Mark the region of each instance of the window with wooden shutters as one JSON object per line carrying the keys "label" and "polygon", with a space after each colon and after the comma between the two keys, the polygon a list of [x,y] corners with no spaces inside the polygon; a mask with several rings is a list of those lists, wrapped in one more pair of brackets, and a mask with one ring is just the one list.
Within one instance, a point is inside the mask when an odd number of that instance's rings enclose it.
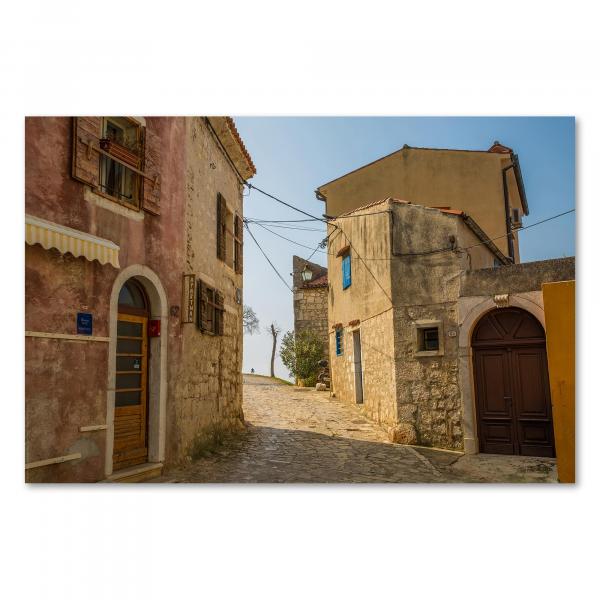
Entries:
{"label": "window with wooden shutters", "polygon": [[160,214],[160,138],[150,129],[141,126],[137,120],[127,117],[74,117],[72,176],[76,179],[91,186],[96,192],[129,208],[142,209],[156,215]]}
{"label": "window with wooden shutters", "polygon": [[215,335],[223,335],[223,330],[224,298],[218,291],[199,280],[197,286],[197,326],[203,332]]}
{"label": "window with wooden shutters", "polygon": [[75,117],[73,120],[73,144],[72,167],[72,177],[95,188],[99,185],[100,179],[100,164],[99,155],[95,148],[98,148],[101,135],[102,123],[102,117]]}
{"label": "window with wooden shutters", "polygon": [[217,197],[217,256],[220,260],[225,261],[227,256],[226,249],[227,230],[226,227],[226,217],[227,209],[225,200],[222,195],[218,192]]}
{"label": "window with wooden shutters", "polygon": [[241,274],[243,271],[243,237],[242,239],[243,232],[242,219],[237,215],[235,215],[234,226],[234,266],[235,272]]}
{"label": "window with wooden shutters", "polygon": [[160,215],[161,186],[160,173],[160,162],[161,158],[160,137],[150,128],[143,128],[144,162],[143,192],[142,197],[142,207],[145,211],[155,215]]}

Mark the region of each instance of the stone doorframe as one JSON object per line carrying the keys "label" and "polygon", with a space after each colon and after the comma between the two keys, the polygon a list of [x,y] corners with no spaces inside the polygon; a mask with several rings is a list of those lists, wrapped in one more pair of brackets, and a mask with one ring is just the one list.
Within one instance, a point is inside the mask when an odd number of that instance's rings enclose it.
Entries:
{"label": "stone doorframe", "polygon": [[542,291],[535,291],[491,297],[487,296],[459,297],[458,306],[459,334],[459,376],[462,410],[462,421],[464,445],[464,453],[469,454],[475,454],[479,452],[479,444],[477,434],[477,424],[475,386],[473,368],[473,354],[471,346],[471,339],[474,328],[483,315],[499,307],[515,307],[520,308],[532,314],[546,330]]}
{"label": "stone doorframe", "polygon": [[161,337],[149,338],[149,348],[150,354],[148,374],[148,462],[162,462],[165,456],[166,436],[167,363],[168,319],[168,306],[166,292],[157,275],[149,268],[143,265],[131,265],[122,270],[114,281],[110,299],[109,318],[108,378],[107,385],[107,421],[105,468],[105,475],[110,476],[113,471],[114,419],[116,373],[116,342],[119,292],[126,281],[133,278],[144,288],[150,303],[150,319],[160,319],[162,323]]}

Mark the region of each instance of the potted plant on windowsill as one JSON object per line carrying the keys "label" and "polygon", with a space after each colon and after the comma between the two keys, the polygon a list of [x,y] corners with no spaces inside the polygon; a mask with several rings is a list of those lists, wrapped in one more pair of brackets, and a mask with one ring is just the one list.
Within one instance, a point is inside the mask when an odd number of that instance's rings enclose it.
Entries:
{"label": "potted plant on windowsill", "polygon": [[110,138],[102,138],[100,141],[100,148],[124,162],[138,169],[140,165],[140,157],[136,151],[121,144]]}

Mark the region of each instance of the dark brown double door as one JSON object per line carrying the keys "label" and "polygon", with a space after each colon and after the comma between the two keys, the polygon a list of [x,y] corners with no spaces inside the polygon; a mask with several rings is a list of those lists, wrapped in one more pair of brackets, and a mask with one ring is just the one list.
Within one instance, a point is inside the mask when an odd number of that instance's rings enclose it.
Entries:
{"label": "dark brown double door", "polygon": [[555,457],[551,404],[548,377],[545,338],[545,333],[542,326],[531,314],[516,308],[504,308],[492,311],[483,317],[474,330],[472,340],[477,408],[478,432],[480,451],[487,453]]}

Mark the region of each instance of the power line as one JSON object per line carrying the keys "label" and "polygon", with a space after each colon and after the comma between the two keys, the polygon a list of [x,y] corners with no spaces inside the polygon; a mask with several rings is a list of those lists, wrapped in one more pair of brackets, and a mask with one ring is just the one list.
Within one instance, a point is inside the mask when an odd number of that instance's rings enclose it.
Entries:
{"label": "power line", "polygon": [[[337,229],[333,231],[328,235],[318,244],[309,257],[306,259],[307,263],[320,248],[326,248],[329,238],[335,231],[339,232],[341,230]],[[326,252],[325,253],[329,255],[333,255],[333,254]]]}
{"label": "power line", "polygon": [[[391,257],[365,257],[363,260],[379,261],[378,260],[390,261],[397,257],[402,257],[423,256],[449,252],[463,251],[466,250],[483,245],[486,245],[493,241],[504,238],[510,234],[504,233],[500,235],[492,238],[489,238],[485,241],[465,247],[447,248],[436,249],[418,253],[414,253],[396,254]],[[558,214],[526,226],[519,229],[519,231],[523,231],[552,220],[574,212],[577,209],[571,209],[569,210]],[[350,240],[345,232],[344,234],[350,243]],[[376,213],[368,213],[371,214],[378,214]]]}
{"label": "power line", "polygon": [[364,261],[362,257],[353,245],[352,242],[341,227],[339,229],[341,230],[349,244],[351,248],[355,253],[357,257],[361,260],[364,266],[380,288],[384,294],[390,301],[393,305],[393,300],[376,277],[368,266]]}
{"label": "power line", "polygon": [[249,234],[252,238],[267,261],[284,284],[291,292],[293,292],[292,288],[288,284],[278,271],[266,254],[254,236],[249,227],[247,222],[244,222],[244,225],[247,230]]}
{"label": "power line", "polygon": [[[564,212],[542,220],[524,227],[519,228],[519,231],[523,231],[529,229],[538,225],[552,220],[571,213],[575,212],[575,208],[569,210]],[[460,249],[465,250],[478,246],[483,245],[490,241],[494,241],[508,236],[508,233],[504,233],[504,234],[490,239],[485,242],[480,243]]]}
{"label": "power line", "polygon": [[294,210],[311,218],[311,219],[320,221],[325,223],[329,222],[325,219],[317,217],[282,200],[264,191],[250,183],[245,180],[245,184],[251,189],[254,189],[268,197]]}
{"label": "power line", "polygon": [[320,228],[314,228],[298,226],[282,225],[278,224],[274,224],[270,222],[257,219],[252,219],[247,219],[249,223],[260,224],[268,224],[269,227],[285,229],[293,230],[306,231],[321,232],[324,230]]}
{"label": "power line", "polygon": [[289,242],[293,243],[299,246],[303,247],[307,249],[312,249],[312,246],[308,246],[306,245],[286,237],[274,231],[273,231],[264,225],[260,224],[262,223],[253,222],[253,224],[257,225],[268,231],[274,235]]}

